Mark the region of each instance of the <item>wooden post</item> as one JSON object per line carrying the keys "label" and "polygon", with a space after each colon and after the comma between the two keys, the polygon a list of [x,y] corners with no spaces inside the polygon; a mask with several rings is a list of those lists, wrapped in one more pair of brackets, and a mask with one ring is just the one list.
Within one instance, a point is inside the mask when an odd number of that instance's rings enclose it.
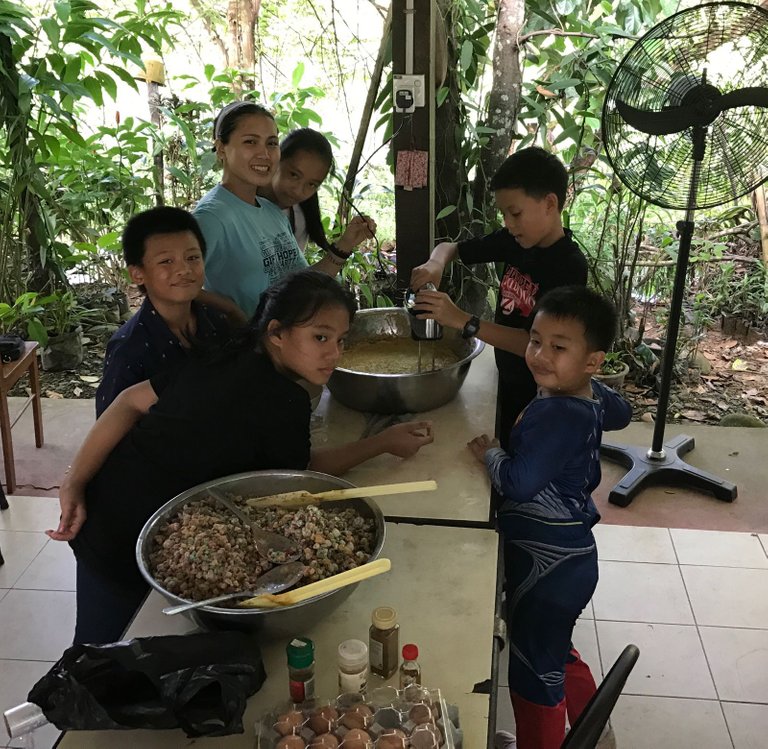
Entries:
{"label": "wooden post", "polygon": [[[165,84],[164,65],[160,58],[148,57],[143,60],[145,67],[144,71],[136,77],[147,82],[147,95],[150,118],[153,125],[159,129],[162,124],[162,119],[160,107],[160,87]],[[162,148],[158,148],[154,156],[154,166],[153,170],[155,202],[158,207],[164,205],[164,156]]]}
{"label": "wooden post", "polygon": [[[426,188],[406,189],[402,187],[395,187],[395,205],[398,302],[407,289],[412,268],[426,261],[434,245],[434,88],[432,61],[433,57],[435,12],[432,0],[392,0],[392,38],[393,74],[424,75],[424,106],[418,107],[411,113],[393,112],[393,157],[396,164],[398,151],[417,150],[428,152],[428,183]],[[412,20],[412,46],[410,42],[409,16]]]}

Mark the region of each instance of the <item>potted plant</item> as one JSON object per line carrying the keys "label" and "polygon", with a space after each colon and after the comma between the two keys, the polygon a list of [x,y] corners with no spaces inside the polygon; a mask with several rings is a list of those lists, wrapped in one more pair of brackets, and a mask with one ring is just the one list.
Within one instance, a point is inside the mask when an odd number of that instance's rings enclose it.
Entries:
{"label": "potted plant", "polygon": [[47,334],[44,323],[41,318],[44,310],[44,303],[36,292],[26,292],[21,295],[11,304],[0,302],[0,333],[14,333],[24,338],[38,341],[41,345],[45,345],[47,341]]}
{"label": "potted plant", "polygon": [[66,291],[57,291],[39,301],[43,306],[42,320],[47,333],[47,341],[42,352],[42,368],[47,371],[57,371],[75,369],[82,363],[84,354],[83,347],[82,322],[90,317],[93,312],[81,306],[71,289]]}
{"label": "potted plant", "polygon": [[612,388],[619,388],[623,385],[625,378],[629,371],[629,365],[622,359],[623,352],[617,351],[607,352],[604,361],[599,372],[593,375],[606,385]]}

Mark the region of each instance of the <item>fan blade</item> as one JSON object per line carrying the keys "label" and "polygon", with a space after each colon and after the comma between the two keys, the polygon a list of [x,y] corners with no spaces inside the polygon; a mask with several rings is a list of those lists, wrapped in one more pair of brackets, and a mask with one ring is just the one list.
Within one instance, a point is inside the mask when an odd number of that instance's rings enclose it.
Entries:
{"label": "fan blade", "polygon": [[689,107],[677,107],[656,111],[641,110],[617,99],[616,108],[623,119],[632,127],[641,132],[651,135],[664,135],[682,132],[695,124],[696,120],[695,112]]}
{"label": "fan blade", "polygon": [[738,107],[749,106],[764,107],[768,108],[768,88],[764,87],[747,87],[741,89],[735,90],[721,96],[718,102],[718,107],[720,111],[727,109]]}

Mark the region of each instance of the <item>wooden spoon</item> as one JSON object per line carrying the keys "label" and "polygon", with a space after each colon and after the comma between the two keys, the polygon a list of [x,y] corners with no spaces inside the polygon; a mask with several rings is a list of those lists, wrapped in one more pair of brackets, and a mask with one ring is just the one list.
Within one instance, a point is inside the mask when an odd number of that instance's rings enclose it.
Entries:
{"label": "wooden spoon", "polygon": [[358,582],[391,570],[391,561],[386,558],[380,558],[374,561],[310,584],[283,593],[262,595],[240,602],[239,607],[274,608],[293,605],[305,600]]}
{"label": "wooden spoon", "polygon": [[400,483],[330,490],[314,493],[310,493],[306,491],[296,491],[248,499],[245,504],[252,507],[264,507],[276,505],[293,507],[302,506],[324,501],[330,501],[425,491],[433,491],[437,489],[437,483],[433,480]]}

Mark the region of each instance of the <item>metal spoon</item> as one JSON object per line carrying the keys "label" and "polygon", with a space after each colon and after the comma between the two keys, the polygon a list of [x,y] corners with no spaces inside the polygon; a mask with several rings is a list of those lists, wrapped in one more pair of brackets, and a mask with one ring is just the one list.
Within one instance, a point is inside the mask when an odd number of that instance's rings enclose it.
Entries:
{"label": "metal spoon", "polygon": [[227,497],[217,490],[209,487],[208,492],[211,497],[225,506],[244,524],[251,529],[257,552],[272,563],[278,565],[297,560],[302,556],[302,551],[298,544],[282,535],[261,529],[253,522],[249,516]]}
{"label": "metal spoon", "polygon": [[172,615],[236,598],[251,598],[258,595],[278,593],[290,587],[300,580],[304,572],[304,565],[300,562],[291,562],[283,565],[276,566],[259,577],[252,590],[229,593],[203,600],[167,607],[162,610],[165,615]]}

